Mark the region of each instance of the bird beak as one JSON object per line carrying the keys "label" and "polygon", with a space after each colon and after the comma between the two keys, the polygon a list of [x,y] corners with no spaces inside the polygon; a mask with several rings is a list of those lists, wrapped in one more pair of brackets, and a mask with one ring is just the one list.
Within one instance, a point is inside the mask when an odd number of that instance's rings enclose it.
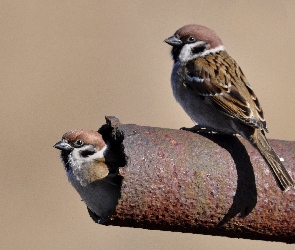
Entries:
{"label": "bird beak", "polygon": [[178,46],[182,45],[182,41],[174,35],[164,40],[164,42],[165,42],[170,45],[173,46]]}
{"label": "bird beak", "polygon": [[70,151],[74,148],[72,146],[63,140],[62,140],[58,142],[52,147],[58,148],[57,149],[66,151]]}

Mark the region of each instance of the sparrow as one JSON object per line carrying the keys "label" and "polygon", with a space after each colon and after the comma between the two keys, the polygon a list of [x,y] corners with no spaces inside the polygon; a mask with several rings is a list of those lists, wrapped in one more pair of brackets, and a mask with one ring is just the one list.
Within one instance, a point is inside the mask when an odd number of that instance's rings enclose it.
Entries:
{"label": "sparrow", "polygon": [[58,142],[53,146],[61,151],[61,160],[63,164],[69,181],[79,194],[86,205],[91,218],[98,223],[103,223],[107,222],[115,209],[120,196],[121,180],[118,175],[115,167],[107,163],[106,156],[110,151],[109,147],[98,132],[90,130],[71,130],[63,135],[61,141]]}
{"label": "sparrow", "polygon": [[294,186],[294,182],[277,155],[268,142],[264,134],[268,131],[261,106],[255,94],[241,69],[234,59],[227,53],[221,40],[214,31],[201,25],[190,24],[182,27],[175,32],[174,35],[164,40],[168,44],[172,46],[171,54],[174,62],[171,77],[171,83],[174,97],[188,115],[197,125],[187,130],[194,130],[200,132],[216,132],[222,134],[233,135],[238,134],[250,141],[253,146],[256,147],[269,166],[280,188],[284,191]]}

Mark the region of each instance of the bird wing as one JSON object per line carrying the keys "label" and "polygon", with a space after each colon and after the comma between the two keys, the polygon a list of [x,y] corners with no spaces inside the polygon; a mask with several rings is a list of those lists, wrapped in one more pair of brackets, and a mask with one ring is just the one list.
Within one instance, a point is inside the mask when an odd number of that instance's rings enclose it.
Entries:
{"label": "bird wing", "polygon": [[240,68],[234,60],[224,51],[220,51],[220,52],[200,57],[186,64],[185,69],[186,74],[185,85],[197,94],[203,96],[206,103],[213,106],[223,113],[239,121],[252,127],[261,129],[268,131],[261,106],[257,98]]}

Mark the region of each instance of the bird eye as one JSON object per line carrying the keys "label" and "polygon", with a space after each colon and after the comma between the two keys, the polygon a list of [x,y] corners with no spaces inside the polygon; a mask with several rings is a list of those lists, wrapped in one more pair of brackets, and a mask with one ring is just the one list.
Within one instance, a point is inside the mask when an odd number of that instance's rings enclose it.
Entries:
{"label": "bird eye", "polygon": [[195,42],[196,40],[194,36],[189,36],[191,37],[188,37],[187,41],[190,42]]}
{"label": "bird eye", "polygon": [[75,145],[79,147],[83,146],[84,144],[83,140],[79,139],[75,141]]}

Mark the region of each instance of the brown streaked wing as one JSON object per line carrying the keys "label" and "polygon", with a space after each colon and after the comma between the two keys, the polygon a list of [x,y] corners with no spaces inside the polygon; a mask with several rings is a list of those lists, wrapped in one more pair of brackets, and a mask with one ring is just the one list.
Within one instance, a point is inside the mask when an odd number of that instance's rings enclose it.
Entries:
{"label": "brown streaked wing", "polygon": [[[252,127],[267,130],[266,123],[263,116],[263,112],[256,96],[247,81],[242,71],[236,63],[225,51],[223,51],[198,58],[193,62],[189,62],[186,66],[186,72],[188,76],[185,84],[193,91],[199,95],[204,96],[204,101],[220,110],[223,113]],[[200,81],[199,79],[204,79],[204,81]]]}

